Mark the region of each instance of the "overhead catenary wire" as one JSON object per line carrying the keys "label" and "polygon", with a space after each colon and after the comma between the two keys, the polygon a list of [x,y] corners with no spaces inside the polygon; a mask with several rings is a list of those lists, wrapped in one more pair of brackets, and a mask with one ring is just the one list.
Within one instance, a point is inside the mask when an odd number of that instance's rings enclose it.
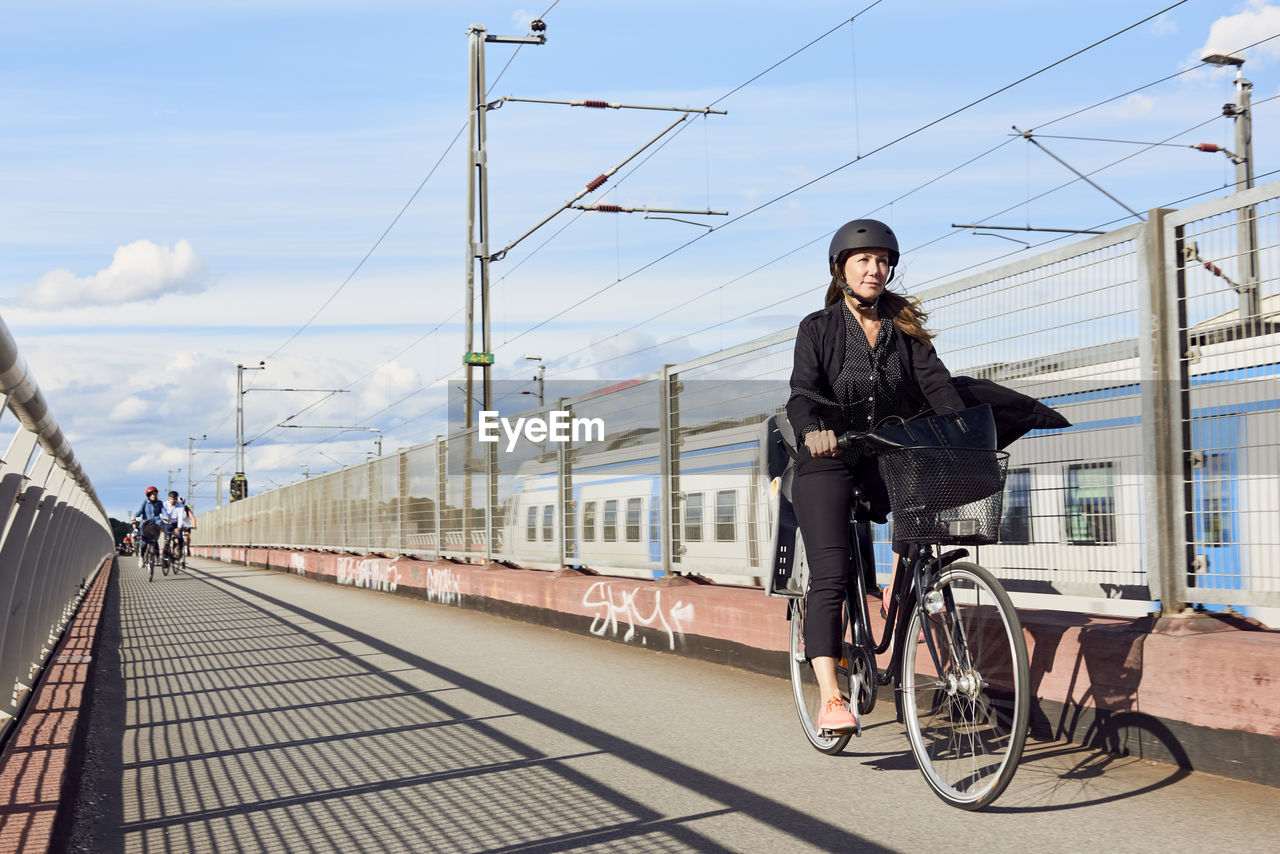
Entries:
{"label": "overhead catenary wire", "polygon": [[[722,98],[712,103],[719,103],[719,102],[724,99]],[[939,176],[939,178],[933,180],[940,180],[942,176]],[[525,259],[521,259],[521,262],[518,263],[523,263]],[[527,333],[530,330],[526,330],[526,333],[521,333],[522,335]],[[442,375],[441,379],[443,379],[443,378],[448,375]],[[1108,99],[1108,101],[1113,100],[1115,99]],[[1123,97],[1123,95],[1119,96],[1116,97]],[[385,408],[384,410],[380,410],[380,412],[383,411],[385,411]],[[1175,6],[1181,4],[1174,4]],[[1168,8],[1175,8],[1172,6]],[[1145,19],[1143,20],[1149,20],[1149,18]],[[759,210],[759,208],[755,209],[753,210]],[[851,163],[853,162],[857,162],[855,161],[851,161]],[[566,225],[565,227],[567,228],[568,226]],[[1130,28],[1125,28],[1128,29],[1132,29]],[[1173,76],[1177,76],[1175,75],[1170,75]],[[1148,84],[1151,85],[1155,85],[1153,84]],[[1136,90],[1131,90],[1134,91],[1138,91]],[[1167,79],[1169,78],[1165,78],[1163,79]],[[1140,88],[1144,88],[1146,87],[1142,87]],[[1053,121],[1057,121],[1059,120],[1055,120]],[[1044,126],[1046,125],[1042,125],[1042,127]],[[748,214],[744,214],[744,216],[746,215]],[[788,253],[786,254],[790,254],[792,253]],[[786,256],[782,256],[780,257],[784,257]],[[514,340],[516,339],[512,339],[510,340]],[[1141,22],[1140,22],[1138,23],[1143,23]],[[1010,85],[1015,85],[1013,84],[1012,84]],[[736,90],[735,90],[733,91],[738,91]],[[1089,109],[1087,108],[1086,108],[1084,109]],[[689,242],[694,242],[692,241],[691,241]],[[807,244],[805,245],[810,245],[808,244]],[[526,258],[528,257],[527,255]],[[874,3],[873,5],[875,5]],[[1167,11],[1166,9],[1165,11]],[[1135,24],[1134,26],[1136,26]],[[1050,65],[1049,67],[1051,67]],[[740,86],[739,88],[741,88]],[[1078,110],[1077,112],[1079,112]],[[1002,144],[1004,144],[1003,142]],[[793,190],[792,192],[794,192]],[[763,207],[762,205],[761,207]],[[749,211],[748,213],[750,213]],[[632,275],[634,275],[633,273]],[[552,319],[554,319],[553,317]],[[553,236],[554,238],[554,235]]]}
{"label": "overhead catenary wire", "polygon": [[[618,355],[618,359],[640,354],[672,343],[690,335],[698,335],[777,307],[805,295],[810,292],[812,288],[807,288],[775,301],[694,331],[680,334],[659,342]],[[709,289],[693,299],[684,301],[679,307],[684,307],[726,286],[734,283],[826,238],[825,234],[752,270],[726,282]],[[1026,248],[1004,253],[969,266],[940,275],[921,283],[917,287],[947,279],[969,270],[985,266],[991,263],[1055,241],[1051,240],[1038,244],[1026,244]],[[948,232],[938,237],[915,246],[903,253],[916,252],[923,248],[954,236],[958,232]],[[1090,174],[1103,171],[1141,154],[1140,150],[1100,167]],[[1190,133],[1220,118],[1220,115],[1214,117],[1173,135],[1169,139]],[[1072,179],[1026,201],[1033,201],[1076,183],[1078,179]],[[1021,206],[1024,201],[976,221],[980,223]],[[580,348],[558,358],[568,358],[588,348]],[[1280,97],[1279,95],[1254,102],[1255,106]],[[622,335],[639,327],[640,323],[614,335]],[[1113,221],[1092,227],[1089,231],[1116,223]],[[1007,140],[998,146],[985,152],[983,156],[1013,140]],[[1054,240],[1066,239],[1065,235]]]}
{"label": "overhead catenary wire", "polygon": [[[621,335],[634,330],[665,315],[691,304],[726,286],[762,270],[800,250],[820,241],[824,237],[819,237],[726,282],[715,286],[692,298],[686,300],[645,320],[614,334]],[[1113,102],[1119,99],[1199,69],[1201,65],[1194,65],[1151,82],[1079,109],[1040,125],[1040,127],[1045,127]],[[964,163],[933,178],[891,201],[869,211],[868,215],[873,214],[921,190],[980,159],[1020,137],[1015,133],[1008,139],[972,158]],[[1074,183],[1074,179],[1059,185],[1032,198],[1026,199],[1015,205],[984,218],[989,219],[1007,212],[1015,208],[1044,197]],[[939,278],[945,278],[1014,254],[1021,250],[1017,250],[959,270],[951,272],[929,281],[935,281]],[[1280,34],[1276,34],[1237,49],[1234,53],[1239,53],[1278,38]],[[912,248],[913,252],[953,235],[949,233]],[[796,294],[785,299],[760,308],[755,313],[775,307],[796,298]],[[1220,117],[1215,117],[1169,138],[1172,139],[1215,121]],[[654,347],[646,347],[620,355],[619,359],[644,352]],[[569,358],[589,348],[580,348],[563,355],[559,359]],[[1101,168],[1105,169],[1124,161],[1135,155],[1130,155]],[[1253,102],[1255,106],[1273,99],[1269,98]],[[684,336],[677,336],[656,346],[669,343]],[[1025,244],[1028,249],[1036,247],[1030,244]],[[733,318],[726,322],[733,322],[739,318]],[[1165,142],[1158,145],[1170,145]],[[1035,246],[1046,245],[1042,243]],[[1201,146],[1190,146],[1198,148]]]}
{"label": "overhead catenary wire", "polygon": [[[613,282],[605,285],[548,318],[508,339],[505,343],[511,343],[554,320],[632,277],[683,250],[702,239],[759,211],[870,156],[882,151],[993,97],[1042,73],[1143,24],[1152,19],[1186,2],[1186,0],[1180,1],[1140,20],[1062,58],[1016,80],[938,118],[916,128],[854,159],[761,204],[704,233],[700,234]],[[1013,141],[1005,140],[993,148],[962,164],[958,169]],[[900,197],[903,198],[955,171],[953,169]],[[716,286],[703,293],[703,297],[723,286]],[[831,30],[809,44],[814,44],[835,30]],[[581,352],[586,348],[580,348],[561,358]],[[681,306],[687,305],[697,299],[682,301]],[[723,96],[711,103],[716,104],[724,100]],[[730,92],[730,95],[744,87],[740,86]],[[891,204],[891,202],[876,209],[878,211]],[[630,327],[627,331],[635,329],[639,325]],[[764,72],[751,79],[758,79]]]}
{"label": "overhead catenary wire", "polygon": [[[431,169],[374,243],[343,281],[303,324],[282,344],[270,353],[266,358],[274,358],[307,329],[346,287],[394,228],[439,168],[467,127],[465,121]],[[511,56],[485,92],[487,98],[514,61],[523,45],[517,45]],[[554,0],[536,20],[542,20],[557,6],[560,0]],[[419,338],[403,353],[427,338],[441,327],[443,322],[433,332]],[[384,362],[363,376],[367,376],[390,362]],[[229,412],[215,428],[220,427],[230,416]],[[261,438],[264,433],[254,438]]]}
{"label": "overhead catenary wire", "polygon": [[[1164,13],[1185,4],[1189,0],[1178,1],[1119,30],[961,106],[894,138],[859,156],[764,202],[752,208],[707,232],[698,235],[639,267],[617,281],[607,284],[511,338],[508,343],[514,342],[617,286],[624,281],[650,268],[707,237],[781,201],[862,161],[923,132],[1000,94],[1144,24]],[[711,103],[719,103],[723,98]]]}
{"label": "overhead catenary wire", "polygon": [[[711,103],[715,104],[720,103],[724,100],[730,96],[743,88],[771,71],[789,59],[797,55],[809,47],[821,41],[833,33],[837,31],[840,27],[849,22],[855,19],[860,15],[864,13],[879,4],[879,0],[877,2],[871,4],[865,8],[856,15],[846,21],[842,21],[840,24],[823,34],[818,37],[799,49],[794,51],[782,60],[772,65],[768,68],[749,79],[742,84],[726,93],[726,94]],[[1065,115],[1059,118],[1047,123],[1041,125],[1041,127],[1045,127],[1051,124],[1054,124],[1060,121],[1064,120],[1080,113],[1096,107],[1101,105],[1118,99],[1142,90],[1143,89],[1148,88],[1153,85],[1157,85],[1159,83],[1177,76],[1180,74],[1185,73],[1185,70],[1176,73],[1172,75],[1169,75],[1159,80],[1149,84],[1145,84],[1144,86],[1129,90],[1126,92],[1108,99],[1097,104],[1089,106]],[[538,249],[550,242],[557,234],[562,233],[564,229],[568,228],[572,223],[572,221],[563,227],[550,237],[548,241],[544,241],[544,243],[539,245]],[[1266,39],[1261,40],[1253,45],[1250,45],[1250,47],[1263,43],[1277,37],[1278,36],[1273,36]],[[523,258],[515,265],[516,268],[520,266],[528,259],[529,255],[527,255]],[[497,281],[501,282],[502,281],[513,272],[515,268],[513,268],[507,271],[507,275]],[[1155,16],[1151,16],[1145,19],[1132,26],[1137,26],[1141,24]],[[1175,4],[1171,6],[1157,14],[1163,14],[1163,12],[1173,8],[1176,6],[1182,4]],[[554,3],[548,9],[549,12],[551,8],[554,8],[556,4]],[[939,180],[946,175],[943,175],[933,180]],[[624,177],[617,182],[619,183],[627,177],[623,176]],[[524,333],[520,333],[521,335],[525,334],[531,330],[526,330]],[[509,59],[507,67],[511,64]],[[621,281],[623,277],[619,277],[619,281]],[[509,339],[507,343],[515,339]],[[1125,30],[1133,28],[1131,26]],[[683,126],[679,131],[683,131]],[[922,185],[922,188],[928,185]],[[542,16],[545,17],[546,13]],[[418,339],[420,341],[424,339]],[[536,253],[537,249],[534,250]],[[501,76],[499,74],[499,79]],[[497,82],[495,79],[495,84]],[[416,346],[416,342],[415,345],[410,346]],[[664,145],[666,144],[664,141]],[[386,364],[385,362],[382,364]],[[514,53],[513,56],[514,59]],[[505,66],[504,69],[505,72]]]}
{"label": "overhead catenary wire", "polygon": [[[703,111],[709,111],[710,108],[716,104],[721,102],[742,89],[764,76],[770,72],[814,45],[820,42],[847,24],[855,20],[861,15],[883,2],[883,0],[874,0],[876,1],[870,4],[850,18],[842,21],[835,27],[814,39],[805,45],[797,49],[787,56],[760,72],[738,86],[723,95],[711,104]],[[337,295],[341,290],[350,280],[353,275],[357,272],[359,268],[373,251],[377,248],[377,246],[385,236],[386,232],[384,234],[361,262],[352,272],[339,288],[317,311],[295,334],[271,355],[275,355],[279,352],[300,334],[324,309]],[[445,152],[435,166],[437,167],[452,148],[455,143],[456,145],[457,140],[465,130],[465,125],[458,133],[450,144],[449,148]],[[535,252],[547,244],[565,229],[569,227],[572,223],[571,221],[552,235],[538,247],[534,250]],[[424,179],[423,183],[406,204],[405,209],[402,209],[401,213],[397,215],[396,222],[402,216],[404,211],[413,200],[421,189],[425,184],[427,179]],[[659,149],[664,146],[673,138],[685,129],[688,125],[682,125],[673,135],[663,142]],[[499,74],[498,79],[500,79],[502,75],[510,65],[515,55],[520,50],[517,47],[517,51],[513,53],[512,58],[508,60],[507,66],[504,66],[503,72]],[[556,0],[540,17],[545,18],[547,13],[551,11],[560,0]],[[625,178],[634,173],[634,169],[622,177],[615,185],[616,186],[621,183]],[[488,97],[488,92],[492,92],[497,83],[497,79],[493,82],[485,96]],[[635,168],[639,168],[649,158],[647,157]],[[598,103],[593,102],[588,106],[599,106]],[[394,226],[395,222],[394,220],[390,227],[388,227],[387,232]],[[649,157],[650,157],[657,153],[656,150],[650,153]],[[505,276],[497,281],[495,285],[507,277]],[[508,272],[508,276],[512,272],[514,272],[514,268]],[[524,260],[528,260],[526,255],[526,259],[521,260],[520,264],[523,264]],[[605,106],[611,106],[611,105],[605,102]],[[434,166],[432,171],[434,174],[435,168]],[[428,179],[431,177],[428,174]],[[585,107],[587,104],[583,103]],[[516,265],[518,268],[519,264]]]}
{"label": "overhead catenary wire", "polygon": [[[343,281],[310,317],[288,339],[265,358],[270,359],[277,355],[303,332],[324,311],[349,283],[383,242],[439,168],[467,127],[465,122],[460,128],[431,169],[374,243]],[[523,45],[517,45],[510,58],[486,91],[486,97],[491,93],[519,53]],[[536,20],[542,20],[557,6],[560,0],[555,0]]]}

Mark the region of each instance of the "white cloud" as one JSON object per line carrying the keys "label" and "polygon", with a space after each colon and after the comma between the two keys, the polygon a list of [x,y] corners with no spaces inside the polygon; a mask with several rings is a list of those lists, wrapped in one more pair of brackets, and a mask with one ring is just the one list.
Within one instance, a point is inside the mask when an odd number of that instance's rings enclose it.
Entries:
{"label": "white cloud", "polygon": [[360,383],[360,412],[378,412],[404,397],[408,393],[423,386],[421,376],[418,372],[393,361],[377,368],[372,375]]}
{"label": "white cloud", "polygon": [[150,412],[150,406],[143,400],[135,396],[131,396],[121,401],[114,406],[108,416],[109,421],[118,423],[123,422],[132,422],[140,420]]}
{"label": "white cloud", "polygon": [[166,293],[198,293],[206,288],[207,266],[196,254],[189,241],[181,239],[172,247],[158,245],[147,240],[139,240],[117,249],[109,266],[89,276],[80,277],[65,269],[54,270],[41,276],[25,301],[30,307],[49,310],[88,305],[109,305],[155,299]]}
{"label": "white cloud", "polygon": [[1152,21],[1151,28],[1151,32],[1158,37],[1170,35],[1177,32],[1178,28],[1177,23],[1170,14],[1162,14]]}
{"label": "white cloud", "polygon": [[621,380],[630,379],[651,372],[665,363],[677,363],[693,358],[697,353],[683,337],[659,343],[655,335],[633,330],[616,335],[596,335],[591,338],[590,359],[594,363],[596,375],[600,379]]}
{"label": "white cloud", "polygon": [[[1280,6],[1271,5],[1263,0],[1249,0],[1246,9],[1238,14],[1217,19],[1211,26],[1209,37],[1196,59],[1205,52],[1234,52],[1254,43],[1265,35],[1280,32]],[[1254,48],[1255,53],[1268,57],[1280,56],[1280,46],[1272,41]]]}
{"label": "white cloud", "polygon": [[1127,117],[1146,116],[1151,114],[1155,105],[1155,100],[1151,97],[1136,93],[1124,99],[1121,103],[1121,114]]}

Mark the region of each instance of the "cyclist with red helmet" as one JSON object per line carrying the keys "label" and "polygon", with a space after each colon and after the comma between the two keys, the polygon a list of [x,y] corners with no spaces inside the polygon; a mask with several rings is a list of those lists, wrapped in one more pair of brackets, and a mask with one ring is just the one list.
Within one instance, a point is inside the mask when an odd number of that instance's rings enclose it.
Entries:
{"label": "cyclist with red helmet", "polygon": [[[147,545],[153,543],[159,551],[159,529],[167,521],[168,517],[165,504],[158,497],[158,488],[154,486],[148,486],[145,491],[145,499],[138,511],[134,514],[133,521],[139,523],[139,528],[141,545],[138,549],[139,565],[142,566],[142,557]],[[154,523],[149,527],[148,522]],[[149,538],[148,533],[154,534]]]}
{"label": "cyclist with red helmet", "polygon": [[[889,510],[888,494],[870,449],[858,446],[846,451],[837,447],[837,436],[849,430],[868,431],[892,415],[908,417],[926,407],[959,411],[965,408],[931,342],[933,335],[923,326],[927,316],[918,302],[886,289],[900,258],[897,238],[890,227],[879,221],[867,219],[851,221],[836,231],[828,250],[830,280],[823,309],[804,317],[797,330],[787,416],[798,440],[798,462],[792,497],[810,566],[803,641],[825,701],[816,725],[828,732],[860,732],[859,722],[840,693],[835,664],[841,653],[842,617],[851,558],[849,524],[851,513],[883,523]],[[862,487],[863,507],[853,507],[854,487]]]}

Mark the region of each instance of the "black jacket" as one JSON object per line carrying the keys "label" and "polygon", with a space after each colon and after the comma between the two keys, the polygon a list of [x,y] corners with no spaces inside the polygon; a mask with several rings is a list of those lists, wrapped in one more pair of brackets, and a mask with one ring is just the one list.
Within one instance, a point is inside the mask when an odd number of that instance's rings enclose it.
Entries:
{"label": "black jacket", "polygon": [[[794,391],[805,389],[831,401],[836,399],[834,384],[840,373],[845,353],[845,330],[843,316],[838,302],[803,318],[797,330],[791,386],[792,392],[786,407],[788,418],[798,439],[803,428],[820,421],[821,403]],[[904,375],[900,413],[906,419],[925,409],[960,411],[967,406],[951,384],[951,375],[932,347],[898,329],[894,336]],[[800,445],[802,461],[808,454],[801,441]]]}

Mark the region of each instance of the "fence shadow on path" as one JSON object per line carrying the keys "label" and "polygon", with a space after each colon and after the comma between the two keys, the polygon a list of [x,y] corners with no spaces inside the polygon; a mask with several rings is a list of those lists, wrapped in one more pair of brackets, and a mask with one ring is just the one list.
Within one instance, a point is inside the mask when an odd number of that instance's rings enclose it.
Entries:
{"label": "fence shadow on path", "polygon": [[[887,850],[805,813],[610,733],[575,720],[288,602],[252,591],[236,579],[257,573],[208,574],[200,570],[148,583],[131,561],[124,561],[117,593],[110,597],[86,763],[69,849],[114,854],[144,852],[404,851],[531,852],[614,848],[637,852],[730,851],[692,826],[701,819],[739,812],[794,838],[798,844],[826,850]],[[608,754],[691,791],[687,813],[667,815],[575,768],[576,760]],[[516,735],[516,717],[539,724],[578,742],[574,751],[549,755]],[[502,707],[506,713],[474,714],[477,705]]]}

